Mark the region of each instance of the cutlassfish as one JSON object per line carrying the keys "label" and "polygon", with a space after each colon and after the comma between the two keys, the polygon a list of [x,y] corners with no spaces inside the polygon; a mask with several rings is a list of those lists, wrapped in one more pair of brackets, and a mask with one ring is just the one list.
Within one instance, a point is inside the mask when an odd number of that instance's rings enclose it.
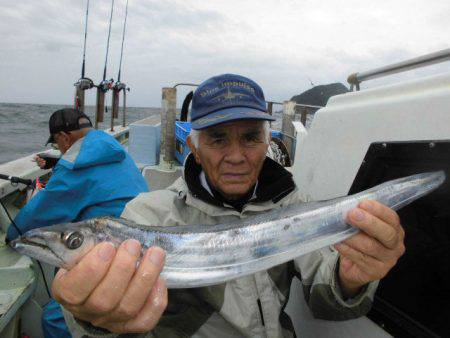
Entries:
{"label": "cutlassfish", "polygon": [[364,199],[376,200],[395,210],[399,209],[435,189],[445,181],[445,175],[443,171],[413,175],[387,182],[356,194],[325,201],[292,205],[232,223],[212,225],[145,226],[120,218],[97,218],[76,223],[63,224],[31,230],[9,244],[17,251],[47,263],[68,269],[72,268],[79,260],[97,244],[103,241],[109,241],[117,246],[126,239],[133,238],[140,241],[144,250],[152,246],[159,246],[166,251],[166,261],[162,274],[169,288],[189,288],[216,284],[267,269],[313,251],[342,241],[360,231],[346,223],[347,212],[355,207]]}

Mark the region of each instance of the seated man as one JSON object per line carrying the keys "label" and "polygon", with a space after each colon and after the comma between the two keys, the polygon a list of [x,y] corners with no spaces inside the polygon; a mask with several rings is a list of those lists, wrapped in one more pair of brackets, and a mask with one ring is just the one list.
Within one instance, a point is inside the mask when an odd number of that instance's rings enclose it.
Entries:
{"label": "seated man", "polygon": [[[214,286],[167,291],[159,274],[163,267],[164,253],[160,248],[150,248],[136,267],[140,254],[140,245],[136,240],[128,239],[116,250],[111,243],[100,243],[70,271],[60,270],[53,283],[54,297],[63,304],[68,325],[75,336],[112,336],[123,333],[148,332],[147,337],[186,337],[190,336],[213,337],[290,337],[294,335],[292,321],[284,311],[293,277],[301,275],[307,302],[316,317],[331,320],[344,320],[367,314],[379,279],[384,277],[404,251],[402,230],[397,213],[375,201],[365,201],[349,213],[349,222],[363,231],[336,246],[337,251],[330,248],[317,251],[271,269]],[[266,156],[270,135],[268,121],[274,119],[265,112],[266,107],[262,89],[250,79],[232,73],[211,78],[200,85],[194,94],[191,114],[192,130],[188,143],[192,152],[185,162],[184,176],[167,189],[141,194],[127,205],[121,216],[141,224],[165,226],[192,224],[212,225],[236,220],[291,204],[304,202],[289,172]]]}
{"label": "seated man", "polygon": [[[120,216],[126,203],[142,192],[148,191],[147,185],[141,174],[131,158],[117,141],[111,136],[104,132],[93,129],[90,119],[82,112],[72,109],[62,109],[53,113],[49,121],[50,136],[47,143],[55,143],[63,155],[54,168],[53,173],[45,188],[35,195],[21,210],[15,219],[15,223],[22,233],[37,227],[42,227],[65,222],[74,222],[100,216]],[[64,330],[64,319],[58,305],[51,301],[44,310],[44,329],[47,337],[62,337],[63,333],[56,327],[60,326]],[[7,238],[11,240],[18,236],[18,231],[11,225],[8,230]]]}

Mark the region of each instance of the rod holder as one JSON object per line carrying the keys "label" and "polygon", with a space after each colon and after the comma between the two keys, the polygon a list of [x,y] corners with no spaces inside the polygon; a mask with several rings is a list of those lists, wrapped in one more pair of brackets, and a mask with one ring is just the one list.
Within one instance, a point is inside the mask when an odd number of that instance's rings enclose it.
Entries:
{"label": "rod holder", "polygon": [[123,90],[123,113],[122,118],[123,116],[122,123],[122,127],[125,127],[126,125],[126,90]]}
{"label": "rod holder", "polygon": [[104,120],[105,99],[105,93],[101,88],[97,88],[96,107],[95,126],[96,129],[98,129],[98,123],[103,122]]}
{"label": "rod holder", "polygon": [[85,90],[78,86],[76,86],[74,104],[74,109],[84,112],[85,102]]}
{"label": "rod holder", "polygon": [[119,116],[119,95],[120,91],[118,89],[114,88],[112,92],[112,114],[113,118],[118,118]]}

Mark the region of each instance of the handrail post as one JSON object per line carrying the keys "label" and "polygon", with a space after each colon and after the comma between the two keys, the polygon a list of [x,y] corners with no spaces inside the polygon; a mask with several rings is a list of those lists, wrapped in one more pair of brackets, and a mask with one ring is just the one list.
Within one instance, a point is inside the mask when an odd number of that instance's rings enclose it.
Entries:
{"label": "handrail post", "polygon": [[302,124],[306,127],[307,116],[308,112],[308,108],[306,107],[301,107],[301,113],[300,120]]}
{"label": "handrail post", "polygon": [[271,115],[273,114],[273,102],[270,102],[270,100],[267,104],[267,112],[270,116]]}
{"label": "handrail post", "polygon": [[290,158],[292,158],[293,152],[293,147],[295,135],[295,130],[294,126],[292,122],[295,118],[295,107],[296,103],[293,101],[283,101],[282,133],[282,137],[288,151]]}
{"label": "handrail post", "polygon": [[177,90],[173,87],[164,87],[162,90],[161,119],[161,158],[160,165],[163,169],[168,170],[172,170],[174,165],[175,139],[175,131],[176,109],[176,96]]}
{"label": "handrail post", "polygon": [[[274,114],[273,113],[273,102],[270,102],[270,100],[267,104],[267,113],[270,115]],[[272,126],[272,121],[271,122],[270,120],[269,125]]]}

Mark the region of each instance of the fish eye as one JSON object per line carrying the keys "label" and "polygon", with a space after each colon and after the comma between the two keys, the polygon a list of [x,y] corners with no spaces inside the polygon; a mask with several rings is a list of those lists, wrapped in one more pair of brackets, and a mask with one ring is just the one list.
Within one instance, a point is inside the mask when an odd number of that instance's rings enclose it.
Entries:
{"label": "fish eye", "polygon": [[73,231],[75,232],[71,232],[64,235],[64,242],[67,248],[74,250],[75,249],[79,248],[83,243],[84,237],[82,233],[78,231]]}

